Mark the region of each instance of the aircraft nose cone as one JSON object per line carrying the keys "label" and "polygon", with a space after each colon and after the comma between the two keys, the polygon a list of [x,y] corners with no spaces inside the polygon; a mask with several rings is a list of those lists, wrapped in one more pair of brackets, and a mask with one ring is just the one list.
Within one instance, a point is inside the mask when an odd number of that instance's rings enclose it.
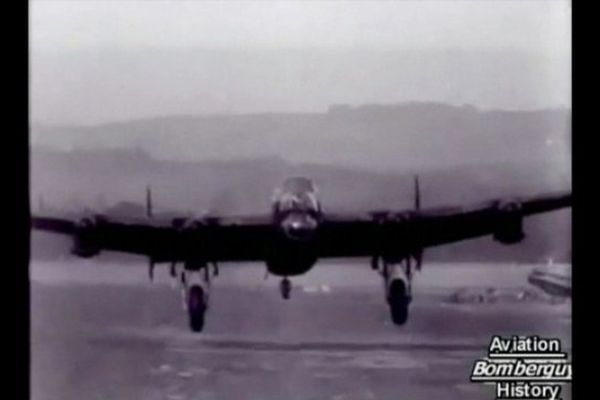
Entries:
{"label": "aircraft nose cone", "polygon": [[309,238],[317,227],[317,222],[311,217],[307,215],[299,214],[291,214],[283,220],[282,227],[287,236],[294,239],[305,239]]}

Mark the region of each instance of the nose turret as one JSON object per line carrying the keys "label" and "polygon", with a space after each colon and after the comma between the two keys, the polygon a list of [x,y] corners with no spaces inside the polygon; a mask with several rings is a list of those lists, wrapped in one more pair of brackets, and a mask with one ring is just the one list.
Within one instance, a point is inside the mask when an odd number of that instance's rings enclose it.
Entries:
{"label": "nose turret", "polygon": [[308,213],[296,212],[292,212],[285,217],[281,222],[281,226],[284,232],[289,238],[297,240],[305,240],[310,238],[316,229],[318,224],[316,220]]}

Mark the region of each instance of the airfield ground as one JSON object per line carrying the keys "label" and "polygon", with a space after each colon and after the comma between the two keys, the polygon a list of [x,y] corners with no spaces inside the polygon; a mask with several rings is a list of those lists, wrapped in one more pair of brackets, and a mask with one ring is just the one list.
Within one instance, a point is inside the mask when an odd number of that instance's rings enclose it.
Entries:
{"label": "airfield ground", "polygon": [[[204,334],[189,333],[178,287],[172,287],[166,270],[157,272],[157,282],[150,284],[143,264],[118,265],[81,260],[31,263],[31,391],[33,400],[165,399],[170,400],[199,399],[316,400],[391,399],[495,399],[493,387],[468,382],[474,360],[485,355],[491,335],[535,334],[562,338],[565,350],[570,350],[571,302],[553,302],[527,285],[526,277],[532,266],[495,264],[428,264],[416,279],[410,319],[404,328],[391,325],[378,276],[364,263],[321,263],[305,277],[293,280],[295,287],[290,301],[280,299],[275,277],[264,280],[264,267],[257,265],[224,265],[214,285]],[[480,293],[490,295],[491,288],[500,289],[482,303]],[[571,398],[567,385],[562,392],[563,399]],[[522,297],[530,291],[536,295]]]}

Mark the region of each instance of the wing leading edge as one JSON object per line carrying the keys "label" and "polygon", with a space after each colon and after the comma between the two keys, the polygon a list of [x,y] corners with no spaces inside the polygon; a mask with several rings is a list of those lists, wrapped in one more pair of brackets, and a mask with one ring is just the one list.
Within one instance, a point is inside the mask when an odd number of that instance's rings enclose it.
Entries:
{"label": "wing leading edge", "polygon": [[468,207],[452,207],[416,210],[389,211],[350,216],[326,216],[319,233],[319,257],[328,257],[371,256],[388,253],[400,255],[407,254],[417,250],[466,240],[493,234],[494,239],[505,244],[516,243],[524,237],[522,230],[522,221],[524,217],[568,207],[572,204],[571,193],[561,192],[527,198],[490,201]]}
{"label": "wing leading edge", "polygon": [[[316,255],[320,258],[335,257],[361,257],[391,253],[402,255],[421,249],[489,235],[503,243],[515,243],[523,239],[522,222],[524,217],[572,206],[571,193],[564,192],[521,199],[496,200],[469,207],[463,207],[377,212],[342,216],[324,214],[315,238]],[[120,221],[97,215],[76,222],[62,218],[35,216],[31,219],[33,228],[73,236],[75,240],[74,253],[84,256],[96,255],[100,250],[117,251],[148,256],[158,261],[181,261],[196,258],[202,258],[208,261],[259,261],[267,259],[277,231],[270,216],[201,219],[185,221],[174,220],[159,222],[151,220]]]}
{"label": "wing leading edge", "polygon": [[157,221],[149,219],[131,220],[119,220],[108,218],[101,214],[84,218],[77,222],[66,219],[50,217],[32,216],[31,222],[34,229],[74,236],[74,254],[84,257],[93,256],[104,250],[122,252],[147,256],[157,262],[196,260],[211,261],[257,261],[266,259],[266,249],[273,230],[267,217],[256,217],[221,219],[212,218],[191,220],[175,219],[168,221]]}

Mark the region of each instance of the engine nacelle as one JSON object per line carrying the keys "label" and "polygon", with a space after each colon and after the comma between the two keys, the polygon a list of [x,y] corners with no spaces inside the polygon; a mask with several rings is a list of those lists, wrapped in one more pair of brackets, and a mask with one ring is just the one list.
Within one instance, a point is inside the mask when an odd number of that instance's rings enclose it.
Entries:
{"label": "engine nacelle", "polygon": [[71,250],[71,253],[79,257],[86,258],[90,258],[99,254],[100,252],[100,248],[97,243],[97,231],[95,222],[89,218],[83,218],[76,224],[75,231],[73,238],[73,246]]}
{"label": "engine nacelle", "polygon": [[493,234],[493,239],[503,244],[513,244],[521,242],[525,237],[523,230],[523,216],[521,212],[521,204],[517,202],[512,202],[508,203],[500,203],[498,206],[497,226]]}

